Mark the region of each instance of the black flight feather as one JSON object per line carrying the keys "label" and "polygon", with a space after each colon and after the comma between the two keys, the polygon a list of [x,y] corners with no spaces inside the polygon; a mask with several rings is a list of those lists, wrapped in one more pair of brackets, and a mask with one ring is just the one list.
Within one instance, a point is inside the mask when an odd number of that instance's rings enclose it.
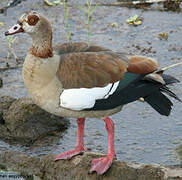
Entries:
{"label": "black flight feather", "polygon": [[112,109],[118,106],[127,104],[128,103],[135,101],[142,97],[144,98],[146,102],[158,112],[162,115],[164,115],[168,116],[170,113],[173,104],[172,103],[162,92],[163,92],[176,99],[180,101],[181,101],[166,85],[174,83],[179,82],[177,79],[169,75],[162,74],[161,76],[162,76],[166,84],[164,85],[158,82],[145,80],[144,77],[146,75],[137,75],[129,73],[126,73],[126,75],[123,80],[120,81],[118,86],[114,93],[111,95],[106,99],[102,99],[96,100],[94,107],[87,109],[83,109],[86,110],[107,110]]}

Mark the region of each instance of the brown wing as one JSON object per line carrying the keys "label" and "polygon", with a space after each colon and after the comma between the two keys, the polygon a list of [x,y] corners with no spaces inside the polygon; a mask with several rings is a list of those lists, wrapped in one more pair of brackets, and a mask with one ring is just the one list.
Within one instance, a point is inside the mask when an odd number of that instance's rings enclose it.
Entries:
{"label": "brown wing", "polygon": [[98,46],[90,45],[86,43],[80,42],[82,43],[67,43],[60,45],[55,46],[55,51],[60,57],[60,64],[58,70],[56,74],[65,89],[76,88],[84,88],[101,87],[105,86],[110,83],[114,83],[115,82],[123,79],[124,74],[126,71],[137,74],[146,74],[152,72],[156,70],[158,65],[153,59],[141,56],[129,56],[124,53],[115,53],[108,49]]}
{"label": "brown wing", "polygon": [[101,87],[105,86],[109,83],[113,83],[123,78],[124,74],[127,70],[128,64],[127,60],[129,60],[124,56],[122,56],[114,53],[110,51],[111,52],[90,52],[72,53],[64,54],[60,56],[60,64],[57,72],[57,76],[65,89],[74,88],[84,88]]}
{"label": "brown wing", "polygon": [[111,50],[106,48],[91,44],[83,42],[68,42],[70,43],[58,44],[54,47],[54,49],[55,53],[59,55],[66,53],[81,52],[94,52],[107,51],[111,51]]}
{"label": "brown wing", "polygon": [[131,56],[129,57],[130,61],[130,64],[127,70],[129,72],[137,74],[146,74],[150,73],[154,71],[158,68],[158,64],[157,61],[151,58],[143,56]]}

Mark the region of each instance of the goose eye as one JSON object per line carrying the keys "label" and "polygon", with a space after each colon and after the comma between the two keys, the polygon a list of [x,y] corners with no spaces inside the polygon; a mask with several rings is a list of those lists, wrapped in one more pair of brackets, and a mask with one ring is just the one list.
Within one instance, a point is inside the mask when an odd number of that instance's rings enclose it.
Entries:
{"label": "goose eye", "polygon": [[32,26],[36,25],[39,20],[39,17],[35,15],[32,15],[28,16],[28,24]]}
{"label": "goose eye", "polygon": [[35,21],[36,20],[32,18],[29,20],[30,24],[33,24]]}

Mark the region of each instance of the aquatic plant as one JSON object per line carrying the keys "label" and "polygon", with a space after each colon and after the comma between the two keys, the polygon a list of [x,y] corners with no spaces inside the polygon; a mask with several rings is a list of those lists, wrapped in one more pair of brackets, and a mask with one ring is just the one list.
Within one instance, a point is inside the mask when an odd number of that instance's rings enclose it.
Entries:
{"label": "aquatic plant", "polygon": [[62,4],[63,3],[59,0],[56,0],[52,2],[51,2],[48,0],[44,0],[44,3],[48,6],[53,6]]}
{"label": "aquatic plant", "polygon": [[8,53],[6,59],[6,66],[9,67],[8,58],[9,60],[10,55],[13,55],[15,59],[17,64],[18,64],[18,58],[15,53],[12,47],[13,44],[17,38],[17,37],[14,38],[13,36],[9,36],[8,38],[7,36],[8,48]]}
{"label": "aquatic plant", "polygon": [[93,20],[93,18],[91,16],[95,10],[97,6],[98,5],[92,6],[92,0],[88,1],[90,0],[87,0],[86,5],[86,7],[81,6],[79,7],[83,10],[82,11],[86,13],[87,17],[87,27],[86,25],[87,33],[87,40],[88,42],[92,33],[90,29],[91,25],[91,23]]}
{"label": "aquatic plant", "polygon": [[69,12],[67,6],[67,0],[63,0],[64,9],[65,19],[65,25],[67,37],[67,38],[68,43],[71,39],[71,34],[69,30]]}
{"label": "aquatic plant", "polygon": [[126,21],[128,24],[137,26],[142,24],[142,18],[140,16],[136,15],[135,15],[131,17],[126,20]]}

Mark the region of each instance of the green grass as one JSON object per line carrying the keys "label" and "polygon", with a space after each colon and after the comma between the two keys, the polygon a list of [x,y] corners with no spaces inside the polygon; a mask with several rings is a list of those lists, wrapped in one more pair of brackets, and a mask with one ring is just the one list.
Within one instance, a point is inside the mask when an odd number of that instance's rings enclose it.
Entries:
{"label": "green grass", "polygon": [[80,7],[85,14],[86,12],[87,18],[87,27],[86,25],[87,33],[87,42],[89,42],[90,37],[92,33],[91,30],[91,23],[93,20],[92,15],[95,10],[97,6],[96,5],[92,7],[92,0],[88,1],[90,0],[87,0],[86,5],[86,7],[82,6],[80,6]]}
{"label": "green grass", "polygon": [[6,60],[6,66],[9,67],[9,65],[8,61],[10,56],[13,55],[15,59],[17,64],[18,64],[18,58],[15,53],[12,47],[13,44],[17,38],[16,37],[14,38],[13,36],[9,36],[8,38],[7,36],[8,48],[8,52]]}
{"label": "green grass", "polygon": [[[85,14],[86,12],[87,20],[86,28],[87,30],[87,41],[88,43],[91,36],[92,32],[91,31],[91,23],[93,20],[92,15],[95,10],[97,6],[92,6],[92,0],[87,0],[85,6],[80,6],[80,8]],[[48,0],[44,0],[44,3],[49,6],[53,6],[58,5],[63,3],[64,10],[65,24],[65,28],[67,37],[67,41],[70,42],[71,38],[71,34],[69,30],[69,11],[67,5],[67,0],[58,0],[51,2]]]}

